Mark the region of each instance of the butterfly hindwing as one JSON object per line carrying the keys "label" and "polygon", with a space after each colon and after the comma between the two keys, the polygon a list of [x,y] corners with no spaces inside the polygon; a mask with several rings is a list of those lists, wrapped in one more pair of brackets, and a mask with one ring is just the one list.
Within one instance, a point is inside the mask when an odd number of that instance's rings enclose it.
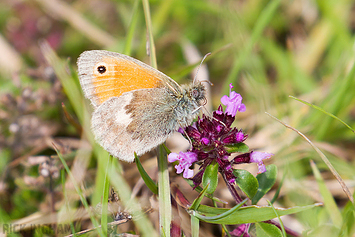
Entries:
{"label": "butterfly hindwing", "polygon": [[[96,138],[101,146],[107,150],[112,155],[126,161],[131,162],[134,160],[134,152],[141,155],[164,142],[171,133],[179,127],[173,116],[176,116],[174,106],[178,101],[170,96],[167,90],[156,88],[152,89],[145,89],[127,92],[118,97],[114,97],[109,99],[100,105],[94,112],[92,116],[92,128]],[[161,103],[165,100],[169,100],[169,103]],[[149,99],[149,104],[145,103]]]}

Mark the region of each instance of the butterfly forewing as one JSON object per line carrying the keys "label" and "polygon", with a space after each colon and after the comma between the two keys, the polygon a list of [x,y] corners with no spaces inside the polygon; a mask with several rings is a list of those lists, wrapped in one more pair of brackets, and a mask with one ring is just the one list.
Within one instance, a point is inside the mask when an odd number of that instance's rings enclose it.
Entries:
{"label": "butterfly forewing", "polygon": [[139,89],[160,88],[168,85],[175,93],[179,93],[180,89],[178,84],[166,75],[151,67],[133,58],[122,54],[100,50],[94,50],[90,51],[86,51],[80,55],[78,61],[79,81],[86,97],[90,99],[93,105],[97,107],[110,98],[121,96],[123,93]]}

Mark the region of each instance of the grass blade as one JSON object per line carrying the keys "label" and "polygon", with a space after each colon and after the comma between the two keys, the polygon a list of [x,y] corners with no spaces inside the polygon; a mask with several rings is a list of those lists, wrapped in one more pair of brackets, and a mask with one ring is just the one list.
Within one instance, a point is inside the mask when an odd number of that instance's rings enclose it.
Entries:
{"label": "grass blade", "polygon": [[110,184],[109,177],[110,170],[112,166],[112,156],[109,156],[109,158],[107,164],[105,175],[104,185],[102,197],[102,205],[101,222],[102,230],[105,236],[106,234],[107,236],[107,224],[108,202],[108,197]]}
{"label": "grass blade", "polygon": [[229,84],[233,82],[237,77],[241,67],[246,60],[245,60],[248,54],[249,56],[256,42],[261,38],[262,34],[263,31],[268,24],[271,20],[277,9],[280,4],[281,0],[272,0],[274,1],[270,1],[266,7],[262,12],[256,23],[252,33],[251,37],[243,51],[235,58],[237,58],[234,63],[231,69],[224,85],[223,91],[226,93],[230,92],[229,91]]}
{"label": "grass blade", "polygon": [[324,205],[333,223],[333,224],[339,228],[341,228],[342,224],[342,216],[333,197],[331,193],[326,186],[326,185],[318,169],[313,161],[311,159],[310,163],[313,173],[317,181],[319,188],[319,190],[323,198],[324,204]]}
{"label": "grass blade", "polygon": [[137,166],[138,170],[141,175],[142,178],[147,186],[153,193],[157,195],[158,193],[158,188],[156,184],[150,177],[146,172],[140,161],[138,157],[135,152],[135,162]]}
{"label": "grass blade", "polygon": [[336,116],[326,111],[318,106],[315,105],[301,99],[297,98],[293,96],[288,96],[291,98],[307,105],[321,112],[322,112],[327,115],[337,120],[343,124],[348,128],[354,133],[355,133],[355,130],[353,129],[347,124],[342,120]]}
{"label": "grass blade", "polygon": [[70,178],[76,191],[78,194],[82,203],[85,208],[85,209],[89,214],[91,221],[94,226],[95,229],[96,227],[98,231],[100,236],[103,237],[105,236],[102,231],[101,228],[98,228],[99,226],[98,222],[96,220],[93,216],[89,205],[87,202],[87,201],[77,183],[64,159],[59,151],[53,143],[53,146],[66,171]]}
{"label": "grass blade", "polygon": [[349,189],[339,174],[324,154],[319,149],[319,148],[314,145],[306,136],[296,129],[284,123],[275,117],[270,114],[266,112],[266,114],[273,118],[274,119],[279,122],[287,128],[288,128],[294,131],[300,135],[302,137],[313,147],[320,156],[322,160],[323,160],[342,187],[343,190],[351,202],[354,203],[354,199]]}

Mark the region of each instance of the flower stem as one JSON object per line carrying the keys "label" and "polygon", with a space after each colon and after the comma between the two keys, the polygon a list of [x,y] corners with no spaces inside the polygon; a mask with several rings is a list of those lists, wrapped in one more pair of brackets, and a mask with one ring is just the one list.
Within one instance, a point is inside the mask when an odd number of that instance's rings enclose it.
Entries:
{"label": "flower stem", "polygon": [[172,218],[171,201],[170,187],[168,167],[167,154],[163,146],[161,144],[158,148],[158,181],[159,203],[159,214],[160,232],[160,236],[170,237],[170,226]]}
{"label": "flower stem", "polygon": [[239,203],[243,201],[242,199],[237,192],[237,191],[233,185],[229,182],[224,174],[222,174],[222,176],[230,192],[234,199],[235,199],[236,203]]}

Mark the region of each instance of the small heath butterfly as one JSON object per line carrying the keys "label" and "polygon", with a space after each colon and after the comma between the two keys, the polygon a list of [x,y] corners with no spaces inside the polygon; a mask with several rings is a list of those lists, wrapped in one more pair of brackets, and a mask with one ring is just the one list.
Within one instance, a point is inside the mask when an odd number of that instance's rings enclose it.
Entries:
{"label": "small heath butterfly", "polygon": [[205,97],[205,87],[199,82],[181,86],[172,79],[159,71],[144,63],[131,57],[122,54],[101,50],[84,51],[77,60],[80,83],[85,95],[91,102],[94,108],[92,116],[92,129],[98,143],[113,156],[131,163],[134,159],[134,151],[140,156],[162,143],[175,131],[180,127],[185,127],[191,124],[203,104]]}

